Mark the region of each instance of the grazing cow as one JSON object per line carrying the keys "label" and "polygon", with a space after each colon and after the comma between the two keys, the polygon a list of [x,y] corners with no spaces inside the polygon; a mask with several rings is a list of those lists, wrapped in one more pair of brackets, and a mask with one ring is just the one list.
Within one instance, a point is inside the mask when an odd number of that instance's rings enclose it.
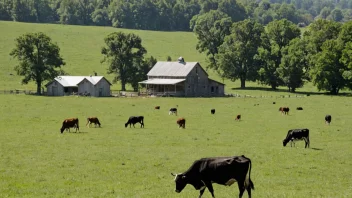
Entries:
{"label": "grazing cow", "polygon": [[251,168],[251,160],[243,155],[242,156],[222,157],[203,158],[195,161],[192,165],[186,172],[178,174],[171,173],[175,178],[176,187],[175,192],[180,193],[187,184],[191,184],[196,190],[200,190],[199,198],[201,197],[207,187],[214,198],[214,192],[213,188],[212,183],[216,183],[221,185],[230,186],[236,182],[238,183],[239,193],[239,197],[241,198],[246,189],[250,198],[251,196],[251,189],[255,190],[254,189],[254,185],[250,178]]}
{"label": "grazing cow", "polygon": [[237,115],[235,120],[240,121],[241,117],[241,115],[239,114]]}
{"label": "grazing cow", "polygon": [[330,125],[332,117],[331,119],[331,115],[326,115],[325,118],[325,123],[329,124]]}
{"label": "grazing cow", "polygon": [[211,109],[211,114],[215,114],[215,109]]}
{"label": "grazing cow", "polygon": [[298,107],[295,109],[299,110],[303,110],[303,108],[302,107]]}
{"label": "grazing cow", "polygon": [[282,114],[286,115],[287,114],[288,116],[289,112],[289,109],[290,111],[289,107],[281,107],[280,106],[279,111],[281,111]]}
{"label": "grazing cow", "polygon": [[130,116],[128,120],[126,124],[125,122],[125,127],[126,129],[129,124],[131,129],[131,124],[133,124],[134,128],[136,123],[140,123],[141,124],[141,128],[143,127],[144,129],[144,117],[142,116]]}
{"label": "grazing cow", "polygon": [[309,147],[310,143],[309,136],[309,129],[291,129],[293,130],[289,130],[286,137],[283,141],[283,144],[284,148],[287,144],[287,143],[291,141],[291,148],[293,143],[295,147],[295,141],[302,140],[306,141],[305,142],[305,148]]}
{"label": "grazing cow", "polygon": [[273,104],[276,104],[276,102],[273,102]]}
{"label": "grazing cow", "polygon": [[60,131],[62,134],[65,129],[67,130],[68,129],[70,133],[70,128],[76,128],[76,133],[78,129],[79,132],[79,122],[78,118],[71,118],[69,119],[65,119],[62,124],[62,126],[60,130]]}
{"label": "grazing cow", "polygon": [[186,121],[184,118],[179,118],[176,123],[179,125],[179,128],[183,127],[181,128],[185,129],[185,125]]}
{"label": "grazing cow", "polygon": [[171,108],[169,111],[169,115],[175,114],[177,117],[177,108]]}
{"label": "grazing cow", "polygon": [[160,106],[155,106],[155,109],[159,110],[160,108]]}
{"label": "grazing cow", "polygon": [[95,126],[95,128],[98,124],[100,128],[101,126],[101,124],[98,118],[96,117],[89,117],[87,118],[87,122],[86,127],[88,124],[88,128],[90,128],[90,126],[93,122]]}

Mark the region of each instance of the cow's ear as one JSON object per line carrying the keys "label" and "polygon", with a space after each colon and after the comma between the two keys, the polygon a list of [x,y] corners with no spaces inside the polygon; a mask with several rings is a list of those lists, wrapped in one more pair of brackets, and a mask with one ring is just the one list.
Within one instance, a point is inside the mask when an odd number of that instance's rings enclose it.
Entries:
{"label": "cow's ear", "polygon": [[172,176],[176,176],[178,174],[171,173]]}

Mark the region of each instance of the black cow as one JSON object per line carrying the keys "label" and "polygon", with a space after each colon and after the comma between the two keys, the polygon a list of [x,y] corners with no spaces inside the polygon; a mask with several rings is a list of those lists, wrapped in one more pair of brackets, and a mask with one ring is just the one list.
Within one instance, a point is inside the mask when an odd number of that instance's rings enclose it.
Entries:
{"label": "black cow", "polygon": [[325,118],[325,123],[329,124],[330,125],[332,117],[331,119],[331,115],[326,115]]}
{"label": "black cow", "polygon": [[250,178],[251,168],[251,160],[243,155],[242,156],[222,157],[203,158],[195,161],[189,169],[185,173],[175,174],[171,173],[175,178],[176,187],[175,192],[180,193],[187,184],[191,184],[196,190],[200,190],[199,198],[201,198],[206,188],[208,189],[214,198],[214,192],[213,188],[212,183],[229,186],[236,182],[238,183],[239,193],[239,197],[241,198],[246,189],[250,198],[251,196],[251,189],[255,190],[254,189],[254,185]]}
{"label": "black cow", "polygon": [[215,109],[211,109],[211,114],[215,114]]}
{"label": "black cow", "polygon": [[295,109],[299,110],[303,110],[303,108],[302,107],[298,107]]}
{"label": "black cow", "polygon": [[169,111],[169,115],[175,114],[177,117],[177,108],[171,108]]}
{"label": "black cow", "polygon": [[287,143],[291,141],[291,148],[293,142],[295,146],[295,141],[302,140],[306,141],[305,142],[305,148],[309,147],[310,143],[309,136],[309,129],[291,129],[293,130],[289,130],[286,137],[283,141],[283,145],[284,147],[288,144]]}
{"label": "black cow", "polygon": [[133,124],[134,128],[136,123],[140,123],[141,124],[141,128],[143,127],[144,129],[144,117],[142,116],[130,116],[128,120],[126,124],[125,122],[125,127],[126,129],[129,124],[131,129],[131,124]]}

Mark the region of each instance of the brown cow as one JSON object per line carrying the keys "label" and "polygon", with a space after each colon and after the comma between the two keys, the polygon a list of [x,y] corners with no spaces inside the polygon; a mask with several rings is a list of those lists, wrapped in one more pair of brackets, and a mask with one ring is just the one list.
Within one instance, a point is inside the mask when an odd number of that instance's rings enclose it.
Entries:
{"label": "brown cow", "polygon": [[240,121],[241,117],[241,115],[239,114],[237,115],[235,120],[236,120]]}
{"label": "brown cow", "polygon": [[95,126],[96,128],[96,125],[100,125],[98,126],[101,127],[101,123],[100,123],[98,118],[96,117],[89,117],[87,118],[87,122],[86,127],[88,124],[88,128],[90,128],[90,126],[93,122]]}
{"label": "brown cow", "polygon": [[155,106],[155,109],[159,110],[160,108],[160,106]]}
{"label": "brown cow", "polygon": [[68,129],[70,133],[70,128],[76,128],[76,133],[78,129],[79,132],[79,122],[78,118],[71,118],[69,119],[65,119],[62,124],[62,126],[60,130],[60,131],[62,134],[65,129],[67,130]]}
{"label": "brown cow", "polygon": [[184,118],[179,118],[176,123],[179,125],[179,129],[181,126],[184,130],[185,129],[185,125],[186,121]]}
{"label": "brown cow", "polygon": [[281,107],[280,106],[279,111],[281,111],[281,114],[288,115],[289,113],[289,109],[290,111],[289,107]]}

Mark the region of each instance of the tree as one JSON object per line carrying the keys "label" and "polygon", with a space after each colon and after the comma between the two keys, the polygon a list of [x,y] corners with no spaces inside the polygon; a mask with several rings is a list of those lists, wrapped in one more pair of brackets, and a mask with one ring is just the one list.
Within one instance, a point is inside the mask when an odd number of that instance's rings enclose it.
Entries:
{"label": "tree", "polygon": [[308,65],[307,55],[306,44],[303,39],[298,38],[292,39],[289,45],[283,48],[282,53],[283,54],[280,66],[279,65],[278,71],[279,77],[283,80],[284,84],[288,87],[290,92],[295,92],[296,88],[302,87],[304,83],[304,78],[308,78],[305,74],[306,69]]}
{"label": "tree", "polygon": [[22,83],[26,84],[32,80],[36,82],[37,86],[37,94],[41,95],[41,86],[43,82],[47,80],[51,80],[55,77],[63,73],[61,66],[65,65],[65,63],[59,52],[60,52],[58,45],[52,42],[50,37],[40,32],[38,33],[31,33],[25,34],[21,36],[16,39],[16,47],[11,51],[10,55],[19,60],[19,64],[14,68],[18,75],[24,76]]}
{"label": "tree", "polygon": [[144,54],[148,53],[142,45],[142,39],[136,35],[132,33],[126,34],[122,32],[115,32],[110,34],[104,39],[106,46],[102,48],[101,52],[104,56],[102,62],[108,63],[108,74],[116,74],[113,82],[121,81],[121,90],[126,91],[125,84],[132,82],[133,77],[136,70],[137,64],[142,62]]}
{"label": "tree", "polygon": [[246,80],[256,80],[257,76],[257,70],[256,63],[254,58],[257,53],[257,49],[261,44],[261,35],[264,31],[264,27],[260,24],[251,19],[247,19],[240,22],[234,23],[232,30],[230,35],[225,37],[225,41],[219,48],[219,52],[216,56],[216,60],[223,75],[223,77],[228,78],[234,81],[235,80],[240,79],[241,83],[241,88],[245,88],[245,84]]}
{"label": "tree", "polygon": [[338,9],[334,9],[333,11],[332,9],[331,16],[332,20],[337,21],[335,22],[339,22],[342,21],[343,17],[344,17],[342,11],[343,10]]}
{"label": "tree", "polygon": [[198,42],[196,48],[200,53],[205,52],[208,58],[209,62],[208,67],[217,70],[217,66],[215,56],[218,52],[218,48],[224,41],[225,36],[229,35],[231,31],[230,31],[232,24],[231,18],[224,13],[219,11],[211,10],[210,12],[193,17],[191,21],[191,27],[197,36]]}
{"label": "tree", "polygon": [[[130,75],[130,77],[129,81],[131,84],[134,91],[138,91],[138,90],[140,84],[138,83],[146,79],[147,74],[151,69],[157,62],[157,60],[152,56],[150,57],[145,59],[140,63],[136,62],[136,67],[133,67],[133,75]],[[142,84],[141,83],[141,87],[143,87],[146,85]]]}
{"label": "tree", "polygon": [[263,84],[270,85],[274,90],[279,86],[284,84],[277,71],[281,63],[282,54],[281,50],[286,46],[287,46],[292,39],[299,37],[301,33],[299,28],[294,24],[286,19],[276,20],[268,24],[262,37],[262,46],[258,50],[258,56],[255,58],[260,61],[261,65],[261,69],[259,71],[259,81]]}
{"label": "tree", "polygon": [[340,61],[342,54],[343,46],[336,40],[327,40],[322,46],[322,51],[317,54],[315,64],[311,70],[311,75],[313,83],[317,86],[318,90],[325,90],[329,91],[332,95],[337,95],[341,89],[347,86],[347,82],[343,75],[344,73],[349,71],[347,67]]}

